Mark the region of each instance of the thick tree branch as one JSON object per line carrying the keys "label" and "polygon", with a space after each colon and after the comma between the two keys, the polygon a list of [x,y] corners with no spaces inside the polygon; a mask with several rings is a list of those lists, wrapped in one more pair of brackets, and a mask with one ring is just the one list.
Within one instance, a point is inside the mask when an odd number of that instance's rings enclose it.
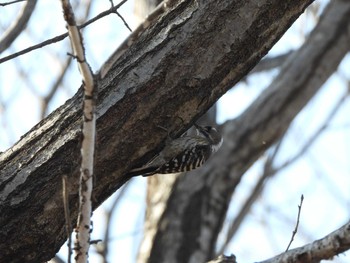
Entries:
{"label": "thick tree branch", "polygon": [[[124,175],[130,168],[145,163],[162,147],[167,135],[159,126],[165,127],[173,135],[180,135],[221,96],[250,70],[267,52],[312,1],[308,0],[231,1],[198,1],[181,1],[159,18],[158,22],[149,28],[137,38],[133,44],[110,68],[103,79],[98,80],[99,97],[97,113],[96,185],[94,189],[95,207],[101,203],[128,180]],[[70,186],[70,202],[71,218],[75,218],[77,213],[77,186],[79,171],[79,142],[81,117],[82,89],[77,94],[21,138],[15,145],[0,156],[0,261],[9,262],[40,262],[51,258],[66,239],[64,224],[61,177],[67,175]],[[257,134],[250,132],[246,135],[245,140],[252,136],[252,140],[256,140]],[[264,148],[259,141],[258,148]],[[247,150],[257,150],[248,146]],[[248,161],[244,166],[250,166]]]}

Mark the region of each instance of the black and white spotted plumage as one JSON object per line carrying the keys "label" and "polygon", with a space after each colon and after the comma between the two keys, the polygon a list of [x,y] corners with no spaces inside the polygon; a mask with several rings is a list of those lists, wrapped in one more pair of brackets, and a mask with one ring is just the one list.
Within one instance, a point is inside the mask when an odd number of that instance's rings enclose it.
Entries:
{"label": "black and white spotted plumage", "polygon": [[149,176],[155,174],[164,174],[184,172],[193,170],[203,165],[209,158],[209,157],[219,149],[222,143],[222,138],[215,128],[209,126],[203,127],[196,125],[195,126],[197,130],[197,135],[188,135],[169,141],[161,152],[151,161],[144,167],[133,169],[127,174],[130,176],[142,175],[143,176]]}

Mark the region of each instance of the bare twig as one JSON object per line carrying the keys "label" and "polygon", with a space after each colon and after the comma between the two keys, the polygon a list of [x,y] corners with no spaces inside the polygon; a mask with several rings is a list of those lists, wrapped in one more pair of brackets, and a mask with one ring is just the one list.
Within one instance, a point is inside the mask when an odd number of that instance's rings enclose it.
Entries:
{"label": "bare twig", "polygon": [[[65,33],[47,40],[40,43],[27,48],[2,58],[0,58],[0,64],[7,61],[29,52],[57,42],[62,40],[66,38],[68,35],[68,33]],[[79,26],[77,27],[80,29],[84,28],[94,22],[104,17],[113,13],[125,3],[127,2],[127,0],[123,0],[117,5],[113,8],[110,9],[103,12]]]}
{"label": "bare twig", "polygon": [[[123,22],[124,24],[131,33],[132,31],[132,29],[131,29],[126,21],[117,10],[115,10],[115,14],[117,14]],[[114,7],[114,5],[113,0],[110,0],[111,5],[111,9],[115,8]]]}
{"label": "bare twig", "polygon": [[1,38],[0,43],[0,53],[7,49],[20,34],[26,27],[27,24],[34,10],[37,3],[37,0],[30,0],[32,1],[27,1],[22,10],[15,21],[13,23],[6,31]]}
{"label": "bare twig", "polygon": [[75,252],[75,258],[76,262],[87,262],[89,248],[90,246],[90,231],[92,207],[91,199],[93,186],[93,168],[95,144],[95,136],[96,122],[95,107],[94,78],[91,69],[86,60],[82,37],[76,23],[73,10],[70,4],[69,0],[62,0],[62,7],[65,19],[67,23],[68,31],[74,54],[72,55],[77,58],[79,69],[83,78],[84,92],[83,117],[83,137],[81,149],[82,162],[80,172],[79,197],[80,197],[78,218],[76,230],[76,236],[74,248]]}
{"label": "bare twig", "polygon": [[72,232],[70,213],[69,208],[68,191],[67,180],[67,176],[63,176],[62,178],[63,200],[65,217],[66,225],[66,229],[68,240],[67,247],[68,245],[68,255],[67,262],[70,263],[71,261],[71,256],[72,252],[71,247],[71,230]]}
{"label": "bare twig", "polygon": [[0,3],[0,6],[12,5],[11,4],[22,2],[27,0],[15,0],[13,1],[12,1],[4,3]]}
{"label": "bare twig", "polygon": [[293,230],[291,239],[287,247],[286,252],[289,250],[290,246],[292,243],[297,232],[300,220],[300,218],[301,210],[304,198],[304,197],[302,194],[301,197],[300,204],[298,206],[298,212],[296,225],[294,230]]}
{"label": "bare twig", "polygon": [[132,31],[132,30],[126,21],[122,16],[116,9],[115,12],[116,13],[119,18],[120,16],[120,18],[123,22],[124,24],[131,33]]}

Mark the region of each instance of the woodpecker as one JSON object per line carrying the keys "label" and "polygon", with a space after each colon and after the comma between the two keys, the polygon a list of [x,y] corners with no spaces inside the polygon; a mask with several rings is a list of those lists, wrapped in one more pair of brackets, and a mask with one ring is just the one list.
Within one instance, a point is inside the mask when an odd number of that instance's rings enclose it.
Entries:
{"label": "woodpecker", "polygon": [[155,174],[164,174],[185,172],[193,170],[203,165],[208,160],[210,156],[218,150],[222,144],[223,140],[219,132],[214,128],[210,126],[201,127],[201,126],[195,124],[197,135],[187,135],[167,142],[163,150],[146,165],[143,167],[132,169],[127,175],[131,177],[139,175],[148,176]]}

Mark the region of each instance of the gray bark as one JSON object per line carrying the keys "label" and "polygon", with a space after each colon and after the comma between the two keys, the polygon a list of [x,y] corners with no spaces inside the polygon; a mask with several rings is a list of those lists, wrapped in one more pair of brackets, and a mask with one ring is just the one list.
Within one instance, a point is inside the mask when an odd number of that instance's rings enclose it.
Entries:
{"label": "gray bark", "polygon": [[[313,0],[265,1],[251,1],[186,1],[178,3],[168,12],[160,17],[156,24],[148,28],[117,61],[110,66],[102,79],[97,79],[99,94],[97,109],[97,149],[95,163],[95,173],[94,204],[95,208],[127,181],[125,174],[129,169],[145,163],[160,150],[168,134],[158,126],[165,127],[172,136],[179,135],[191,126],[192,122],[198,118],[221,96],[250,70],[267,52]],[[52,258],[66,239],[64,224],[62,193],[62,176],[67,175],[69,183],[71,219],[74,224],[77,212],[77,196],[80,153],[79,154],[82,94],[81,89],[71,99],[24,135],[12,148],[0,155],[0,262],[41,262]],[[258,156],[258,152],[266,148],[273,140],[251,131],[244,135],[242,130],[235,132],[247,142],[259,141],[258,145],[239,145],[243,152],[236,157],[246,159],[235,170],[247,167]],[[236,173],[229,173],[226,178],[234,181],[238,180]],[[233,166],[229,165],[221,171],[217,170],[215,174],[230,171]],[[251,119],[251,125],[259,124],[260,120]],[[267,145],[260,145],[261,139],[265,139]],[[220,194],[221,189],[214,188],[215,194]],[[224,193],[224,202],[229,198],[228,193]],[[221,197],[217,195],[217,201],[222,202]],[[257,152],[250,157],[249,151]],[[272,125],[276,119],[271,117]],[[185,258],[190,254],[186,251]],[[253,126],[242,126],[248,128]]]}

